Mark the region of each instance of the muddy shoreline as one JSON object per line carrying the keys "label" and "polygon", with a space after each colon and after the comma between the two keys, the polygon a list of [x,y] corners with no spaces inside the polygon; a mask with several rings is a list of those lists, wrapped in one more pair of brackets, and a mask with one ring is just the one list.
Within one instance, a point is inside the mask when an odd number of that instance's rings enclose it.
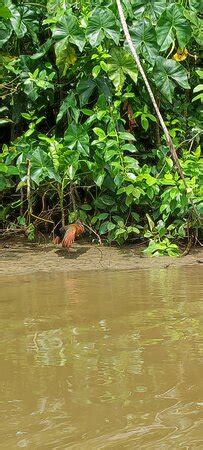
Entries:
{"label": "muddy shoreline", "polygon": [[199,247],[194,248],[188,255],[179,258],[163,257],[154,258],[148,257],[144,257],[142,252],[143,246],[137,245],[125,246],[120,248],[100,246],[83,241],[79,243],[75,243],[69,255],[65,249],[57,248],[49,241],[30,243],[26,238],[18,238],[5,240],[0,242],[0,275],[29,274],[39,272],[45,272],[49,273],[58,272],[86,271],[103,270],[127,270],[157,268],[166,268],[184,266],[194,264],[201,264],[203,261],[203,250]]}

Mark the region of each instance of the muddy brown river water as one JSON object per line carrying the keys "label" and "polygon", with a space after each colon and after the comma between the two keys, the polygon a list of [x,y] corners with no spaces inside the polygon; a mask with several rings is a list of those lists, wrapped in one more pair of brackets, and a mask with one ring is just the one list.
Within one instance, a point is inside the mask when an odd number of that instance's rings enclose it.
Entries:
{"label": "muddy brown river water", "polygon": [[67,449],[87,450],[108,449],[203,449],[203,352],[202,329],[200,325],[203,295],[202,264],[192,266],[120,271],[88,271],[47,273],[1,276],[0,313],[0,449],[11,450],[20,448],[60,450]]}

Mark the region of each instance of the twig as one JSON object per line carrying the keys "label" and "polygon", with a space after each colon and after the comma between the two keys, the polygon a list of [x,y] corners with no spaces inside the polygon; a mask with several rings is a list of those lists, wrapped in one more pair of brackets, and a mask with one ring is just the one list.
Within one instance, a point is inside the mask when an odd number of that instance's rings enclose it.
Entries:
{"label": "twig", "polygon": [[23,186],[20,191],[21,204],[20,205],[20,216],[23,216],[23,207],[24,197]]}
{"label": "twig", "polygon": [[74,213],[76,212],[76,207],[75,192],[75,187],[73,183],[72,184],[71,182],[70,187],[69,193],[72,206]]}
{"label": "twig", "polygon": [[[182,145],[188,142],[189,143],[193,143],[192,144],[193,146],[194,140],[195,140],[197,136],[201,134],[201,132],[199,132],[195,134],[192,138],[188,139],[185,140],[180,143],[176,148],[178,148],[182,147]],[[191,149],[191,144],[190,145],[189,152]]]}
{"label": "twig", "polygon": [[97,238],[100,245],[102,245],[101,236],[100,238],[99,234],[88,225],[86,224],[83,225],[88,229],[94,234],[95,234]]}
{"label": "twig", "polygon": [[61,222],[61,218],[54,227],[51,233],[52,234],[54,235],[55,230]]}
{"label": "twig", "polygon": [[30,215],[36,219],[38,219],[38,220],[50,223],[54,224],[53,223],[55,222],[48,219],[45,219],[39,216],[37,216],[32,213]]}

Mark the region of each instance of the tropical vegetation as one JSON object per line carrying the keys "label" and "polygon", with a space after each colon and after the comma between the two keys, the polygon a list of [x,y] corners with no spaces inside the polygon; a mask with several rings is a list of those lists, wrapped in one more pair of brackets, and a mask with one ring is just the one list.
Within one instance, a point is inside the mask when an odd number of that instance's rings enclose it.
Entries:
{"label": "tropical vegetation", "polygon": [[60,0],[22,1],[0,0],[0,125],[1,129],[0,178],[1,202],[0,211],[3,228],[24,229],[31,240],[38,231],[52,233],[56,224],[66,224],[78,218],[95,230],[106,243],[147,242],[146,254],[155,255],[179,255],[179,243],[189,243],[198,241],[202,203],[200,178],[202,173],[200,144],[201,126],[201,109],[203,97],[202,72],[200,65],[200,51],[203,36],[201,2],[197,0],[123,0],[122,6],[131,37],[138,54],[177,153],[184,180],[180,175],[170,153],[167,143],[152,105],[150,97],[126,41],[121,24],[116,0]]}

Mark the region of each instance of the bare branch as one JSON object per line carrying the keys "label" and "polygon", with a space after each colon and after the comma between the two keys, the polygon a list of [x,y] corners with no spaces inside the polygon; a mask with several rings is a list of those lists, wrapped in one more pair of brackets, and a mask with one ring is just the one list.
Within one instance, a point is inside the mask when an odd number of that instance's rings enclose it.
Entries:
{"label": "bare branch", "polygon": [[88,229],[94,234],[95,234],[97,238],[100,245],[102,245],[101,236],[100,238],[99,234],[88,225],[86,224],[83,225]]}

